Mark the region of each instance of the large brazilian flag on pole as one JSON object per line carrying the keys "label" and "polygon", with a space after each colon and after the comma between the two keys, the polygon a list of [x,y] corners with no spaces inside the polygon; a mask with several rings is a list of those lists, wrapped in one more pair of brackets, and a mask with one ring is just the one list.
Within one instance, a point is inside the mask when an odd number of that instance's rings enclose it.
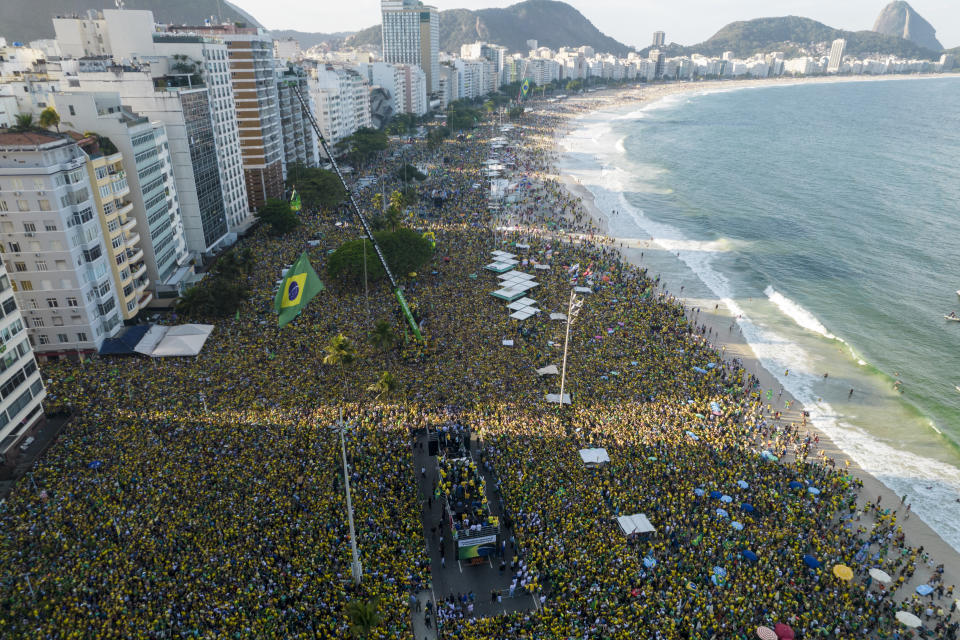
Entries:
{"label": "large brazilian flag on pole", "polygon": [[304,252],[288,271],[280,287],[275,300],[275,310],[278,315],[278,324],[281,328],[298,316],[306,306],[325,287],[310,264],[308,254]]}

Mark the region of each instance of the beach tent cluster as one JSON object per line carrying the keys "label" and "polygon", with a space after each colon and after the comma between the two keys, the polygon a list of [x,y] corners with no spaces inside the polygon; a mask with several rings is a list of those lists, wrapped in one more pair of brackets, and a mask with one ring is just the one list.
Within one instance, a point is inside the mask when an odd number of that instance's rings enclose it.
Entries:
{"label": "beach tent cluster", "polygon": [[153,324],[151,325],[138,325],[130,327],[118,336],[104,341],[100,351],[100,355],[127,355],[140,354],[156,358],[163,357],[176,357],[195,356],[200,353],[215,325],[199,324],[187,324],[174,326]]}

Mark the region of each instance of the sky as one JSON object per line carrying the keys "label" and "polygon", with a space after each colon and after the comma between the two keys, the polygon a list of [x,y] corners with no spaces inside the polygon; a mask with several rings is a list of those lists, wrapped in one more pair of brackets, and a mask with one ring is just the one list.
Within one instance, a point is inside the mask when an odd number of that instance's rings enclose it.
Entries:
{"label": "sky", "polygon": [[[764,17],[794,15],[811,18],[835,28],[850,30],[869,30],[888,0],[715,0],[566,0],[603,32],[628,45],[649,46],[654,30],[666,31],[667,41],[687,45],[703,42],[729,22]],[[380,0],[231,0],[269,28],[329,33],[362,29],[380,23]],[[937,29],[937,37],[946,48],[960,46],[960,0],[910,0],[911,6]],[[427,0],[425,4],[431,4],[442,10],[457,8],[475,9],[510,6],[518,0]]]}

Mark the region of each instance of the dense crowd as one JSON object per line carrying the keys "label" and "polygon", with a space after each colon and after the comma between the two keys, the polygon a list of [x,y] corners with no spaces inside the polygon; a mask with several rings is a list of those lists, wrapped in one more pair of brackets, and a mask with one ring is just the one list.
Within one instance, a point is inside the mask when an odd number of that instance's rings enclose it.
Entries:
{"label": "dense crowd", "polygon": [[[449,423],[447,407],[458,406],[458,421],[480,436],[498,480],[521,552],[511,561],[512,588],[536,593],[541,606],[530,612],[475,619],[470,598],[435,603],[444,637],[464,640],[515,638],[753,638],[758,625],[788,624],[802,638],[905,638],[914,633],[896,625],[893,614],[903,607],[920,614],[935,637],[957,637],[956,614],[939,597],[953,594],[930,570],[936,601],[898,592],[907,573],[929,570],[922,550],[909,547],[889,509],[857,509],[858,480],[819,461],[802,427],[774,418],[752,376],[711,347],[709,331],[662,291],[658,279],[623,260],[612,243],[599,237],[583,206],[550,175],[553,133],[563,125],[560,111],[526,114],[521,126],[503,131],[484,125],[474,136],[431,151],[423,141],[403,142],[396,155],[427,173],[420,194],[447,193],[440,207],[428,196],[409,209],[406,224],[436,234],[435,260],[418,275],[405,277],[406,297],[417,305],[427,342],[394,349],[375,347],[369,338],[376,320],[389,320],[400,338],[406,330],[383,283],[364,288],[332,281],[294,323],[278,331],[271,304],[279,272],[307,247],[319,274],[328,252],[359,232],[347,210],[304,214],[302,227],[278,240],[259,230],[241,241],[257,265],[247,280],[252,294],[235,319],[220,320],[200,356],[180,359],[104,358],[44,365],[51,409],[68,409],[74,415],[56,443],[0,509],[0,636],[14,638],[345,638],[350,600],[375,602],[382,617],[371,638],[411,638],[409,594],[431,585],[411,448],[413,430]],[[497,248],[546,264],[534,294],[545,313],[518,323],[490,293],[497,282],[483,267]],[[565,325],[547,316],[565,310],[571,281],[592,290],[574,327],[566,387],[576,401],[562,412],[543,401],[557,381],[534,370],[560,361]],[[349,425],[347,443],[363,581],[353,589],[338,436],[330,428],[343,408]],[[490,212],[482,164],[493,155],[508,166],[515,199]],[[359,358],[343,367],[322,365],[325,345],[341,332],[356,344]],[[380,190],[396,188],[389,167],[375,163],[357,170],[387,182],[356,189],[365,207]],[[614,518],[643,512],[658,529],[652,537],[624,536]],[[452,471],[443,490],[472,502],[475,479]],[[383,371],[391,371],[402,388],[378,399],[365,389]],[[603,446],[611,461],[600,468],[586,468],[577,450]],[[883,568],[896,578],[889,586],[869,583],[868,569]],[[855,569],[853,581],[839,580],[831,571],[839,563]],[[488,140],[493,134],[510,140],[506,148],[492,155]]]}

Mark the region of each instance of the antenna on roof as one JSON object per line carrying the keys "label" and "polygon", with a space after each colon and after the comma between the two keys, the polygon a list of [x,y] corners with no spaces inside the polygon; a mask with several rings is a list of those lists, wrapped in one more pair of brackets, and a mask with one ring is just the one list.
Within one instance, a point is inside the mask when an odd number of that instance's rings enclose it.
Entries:
{"label": "antenna on roof", "polygon": [[124,5],[124,0],[115,0],[115,5],[118,10],[122,10],[125,8]]}

